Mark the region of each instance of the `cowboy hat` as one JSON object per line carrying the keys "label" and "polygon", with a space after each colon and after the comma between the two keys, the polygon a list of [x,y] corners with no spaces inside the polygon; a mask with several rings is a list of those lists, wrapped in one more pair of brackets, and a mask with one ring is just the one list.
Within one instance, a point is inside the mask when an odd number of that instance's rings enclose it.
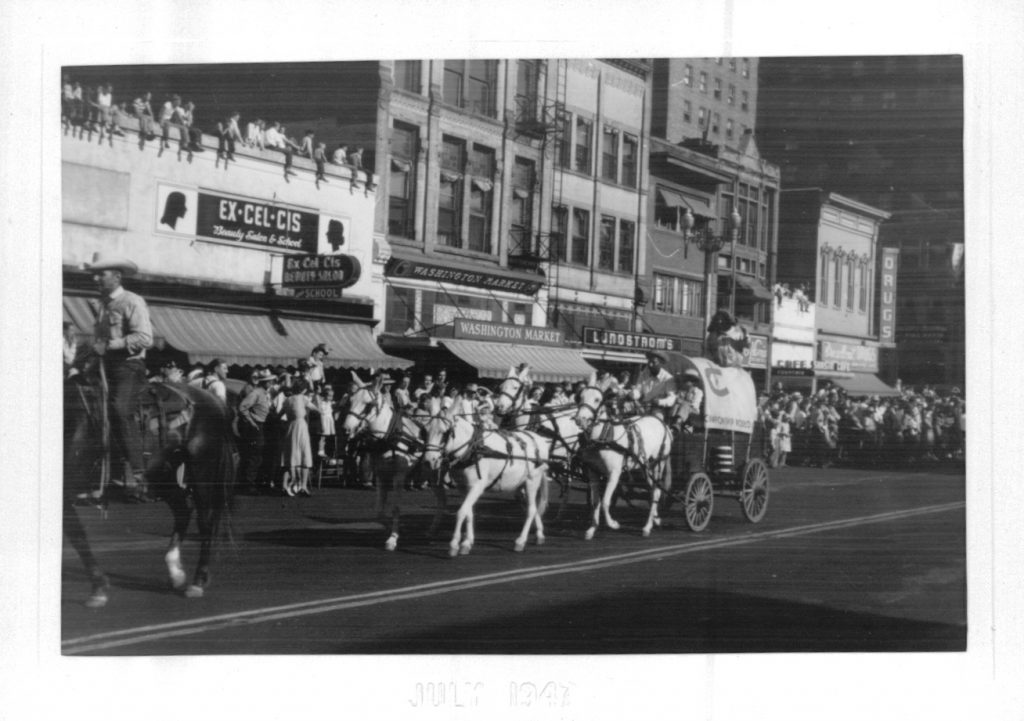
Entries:
{"label": "cowboy hat", "polygon": [[275,377],[273,373],[267,369],[263,369],[254,373],[252,377],[252,381],[258,384],[275,380]]}
{"label": "cowboy hat", "polygon": [[667,355],[660,351],[653,350],[646,353],[646,357],[649,359],[655,358],[660,360],[664,363],[667,363],[668,360]]}
{"label": "cowboy hat", "polygon": [[84,264],[85,270],[98,271],[112,269],[120,270],[125,274],[130,275],[138,272],[138,267],[136,263],[124,257],[113,254],[106,254],[99,252],[95,252],[92,261]]}

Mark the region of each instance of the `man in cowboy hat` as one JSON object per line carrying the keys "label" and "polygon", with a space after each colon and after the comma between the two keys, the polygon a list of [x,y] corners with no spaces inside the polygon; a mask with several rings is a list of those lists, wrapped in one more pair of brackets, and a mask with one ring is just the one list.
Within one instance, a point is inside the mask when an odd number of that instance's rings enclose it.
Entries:
{"label": "man in cowboy hat", "polygon": [[265,440],[264,426],[271,408],[271,399],[268,388],[277,379],[269,369],[263,369],[254,373],[251,380],[255,386],[240,403],[238,409],[238,429],[241,440],[240,449],[242,457],[242,467],[243,477],[250,490],[256,490],[259,471],[263,461]]}
{"label": "man in cowboy hat", "polygon": [[101,305],[95,329],[93,348],[96,354],[101,357],[108,385],[112,441],[114,450],[122,454],[131,466],[132,480],[125,479],[131,497],[137,500],[147,500],[141,432],[132,417],[135,397],[147,382],[145,363],[145,350],[152,346],[153,336],[148,308],[143,298],[123,288],[122,277],[138,272],[137,264],[126,258],[97,252],[85,268],[90,271],[101,295]]}
{"label": "man in cowboy hat", "polygon": [[633,397],[663,420],[667,420],[667,415],[677,400],[677,390],[675,378],[664,366],[667,362],[667,357],[663,352],[654,350],[647,353],[647,366],[640,372],[638,380],[633,389]]}

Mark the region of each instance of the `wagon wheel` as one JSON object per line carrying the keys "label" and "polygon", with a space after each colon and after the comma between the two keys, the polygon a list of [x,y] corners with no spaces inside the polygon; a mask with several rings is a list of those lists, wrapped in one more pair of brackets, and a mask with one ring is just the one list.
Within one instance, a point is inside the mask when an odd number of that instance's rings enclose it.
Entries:
{"label": "wagon wheel", "polygon": [[742,484],[740,494],[740,503],[743,514],[750,523],[758,523],[764,516],[767,509],[769,494],[769,476],[767,468],[762,459],[756,458],[745,463],[742,475]]}
{"label": "wagon wheel", "polygon": [[706,528],[711,518],[713,506],[713,490],[711,481],[708,475],[702,472],[698,472],[691,475],[688,481],[683,494],[683,501],[685,520],[690,530],[694,532],[700,532]]}

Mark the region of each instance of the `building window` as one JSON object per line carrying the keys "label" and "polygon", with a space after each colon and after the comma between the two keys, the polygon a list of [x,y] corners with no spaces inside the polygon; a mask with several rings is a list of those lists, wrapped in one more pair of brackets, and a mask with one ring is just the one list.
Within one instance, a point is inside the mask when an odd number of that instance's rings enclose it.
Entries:
{"label": "building window", "polygon": [[394,63],[394,84],[396,88],[413,93],[420,94],[422,89],[421,82],[421,61],[417,60],[396,60]]}
{"label": "building window", "polygon": [[654,297],[653,308],[657,311],[676,315],[692,317],[703,317],[703,294],[704,287],[702,282],[654,272]]}
{"label": "building window", "polygon": [[618,268],[619,272],[628,273],[633,272],[634,264],[636,228],[636,223],[632,221],[621,220],[619,231]]}
{"label": "building window", "polygon": [[554,206],[552,209],[549,256],[558,261],[565,262],[568,258],[567,253],[568,209],[564,206]]}
{"label": "building window", "polygon": [[734,135],[734,129],[733,120],[729,117],[726,121],[726,137],[729,139],[733,139]]}
{"label": "building window", "polygon": [[715,77],[713,88],[713,97],[717,100],[722,100],[722,83],[721,79]]}
{"label": "building window", "polygon": [[442,96],[445,103],[458,107],[473,113],[496,118],[495,92],[498,60],[446,60],[444,64],[444,72]]}
{"label": "building window", "polygon": [[692,105],[690,101],[686,100],[683,104],[683,118],[684,122],[688,123],[692,123]]}
{"label": "building window", "polygon": [[517,60],[517,83],[515,99],[516,107],[516,121],[535,121],[538,117],[538,94],[539,62],[534,60]]}
{"label": "building window", "polygon": [[707,109],[703,107],[699,107],[698,114],[698,127],[703,130],[705,128],[707,121]]}
{"label": "building window", "polygon": [[841,306],[842,292],[842,266],[841,259],[838,255],[833,258],[833,305],[837,308]]}
{"label": "building window", "polygon": [[468,240],[469,250],[490,254],[492,248],[491,239],[491,225],[494,175],[495,171],[495,153],[493,149],[474,144],[470,158],[470,172],[472,176],[470,191]]}
{"label": "building window", "polygon": [[691,65],[687,64],[684,69],[683,80],[683,84],[688,87],[692,87],[693,75],[693,68]]}
{"label": "building window", "polygon": [[575,125],[576,131],[575,143],[574,170],[586,174],[590,174],[591,170],[591,157],[593,136],[593,121],[577,116]]}
{"label": "building window", "polygon": [[533,216],[532,207],[535,164],[530,160],[517,157],[513,168],[512,183],[512,207],[509,252],[509,256],[520,256],[530,254],[532,250],[532,234]]}
{"label": "building window", "polygon": [[749,91],[743,89],[741,99],[741,108],[744,112],[749,110]]}
{"label": "building window", "polygon": [[557,108],[555,112],[555,118],[556,132],[554,140],[555,163],[562,168],[570,168],[572,155],[571,151],[572,147],[572,115],[562,108]]}
{"label": "building window", "polygon": [[699,84],[698,88],[701,93],[707,93],[707,73],[702,71],[699,76]]}
{"label": "building window", "polygon": [[727,103],[731,106],[735,104],[735,85],[731,84],[728,86]]}
{"label": "building window", "polygon": [[439,243],[451,247],[461,247],[461,238],[462,200],[466,151],[464,142],[458,139],[444,136],[442,140],[441,167],[441,177],[438,206],[438,225],[437,234]]}
{"label": "building window", "polygon": [[856,288],[855,261],[851,256],[851,258],[847,265],[847,294],[846,303],[848,311],[854,311]]}
{"label": "building window", "polygon": [[741,73],[743,77],[750,77],[750,64],[749,59],[743,57],[742,62],[742,73]]}
{"label": "building window", "polygon": [[867,263],[862,263],[858,265],[859,308],[860,312],[867,312],[868,300],[868,284],[869,274],[867,271]]}
{"label": "building window", "polygon": [[618,182],[618,146],[619,134],[617,130],[605,125],[602,137],[602,178],[612,182]]}
{"label": "building window", "polygon": [[602,216],[601,220],[597,263],[598,270],[614,270],[615,250],[615,218],[608,216]]}
{"label": "building window", "polygon": [[737,68],[737,62],[735,57],[731,57],[729,60],[729,69],[734,72],[736,72]]}
{"label": "building window", "polygon": [[638,138],[624,133],[623,141],[621,184],[631,188],[636,188],[637,182]]}
{"label": "building window", "polygon": [[407,125],[396,121],[392,129],[389,143],[388,222],[388,233],[400,237],[414,239],[416,162],[418,151],[418,139],[419,129],[415,126]]}
{"label": "building window", "polygon": [[711,128],[712,132],[716,135],[720,133],[720,120],[721,122],[720,114],[716,112],[712,117],[712,124]]}
{"label": "building window", "polygon": [[416,315],[415,311],[416,301],[416,289],[406,288],[389,285],[386,290],[386,297],[387,311],[385,315],[385,332],[403,335],[418,331],[423,327]]}
{"label": "building window", "polygon": [[570,257],[570,263],[581,265],[589,265],[590,211],[574,208],[573,213],[572,241]]}
{"label": "building window", "polygon": [[825,306],[828,301],[828,292],[831,252],[827,250],[822,252],[821,256],[820,287],[816,296],[816,302]]}

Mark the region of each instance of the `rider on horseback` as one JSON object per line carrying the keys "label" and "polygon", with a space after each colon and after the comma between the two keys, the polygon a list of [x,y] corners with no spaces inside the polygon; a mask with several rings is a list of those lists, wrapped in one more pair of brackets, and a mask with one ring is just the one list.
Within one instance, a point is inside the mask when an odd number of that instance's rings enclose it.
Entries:
{"label": "rider on horseback", "polygon": [[101,295],[102,304],[98,314],[92,350],[102,359],[102,366],[109,389],[110,426],[113,448],[119,451],[131,466],[132,480],[125,479],[130,496],[136,500],[149,501],[144,473],[143,445],[140,429],[133,418],[136,396],[146,385],[145,353],[154,341],[148,308],[143,297],[122,288],[122,277],[137,272],[137,264],[126,258],[95,253],[92,263],[86,264],[86,269],[91,270]]}

